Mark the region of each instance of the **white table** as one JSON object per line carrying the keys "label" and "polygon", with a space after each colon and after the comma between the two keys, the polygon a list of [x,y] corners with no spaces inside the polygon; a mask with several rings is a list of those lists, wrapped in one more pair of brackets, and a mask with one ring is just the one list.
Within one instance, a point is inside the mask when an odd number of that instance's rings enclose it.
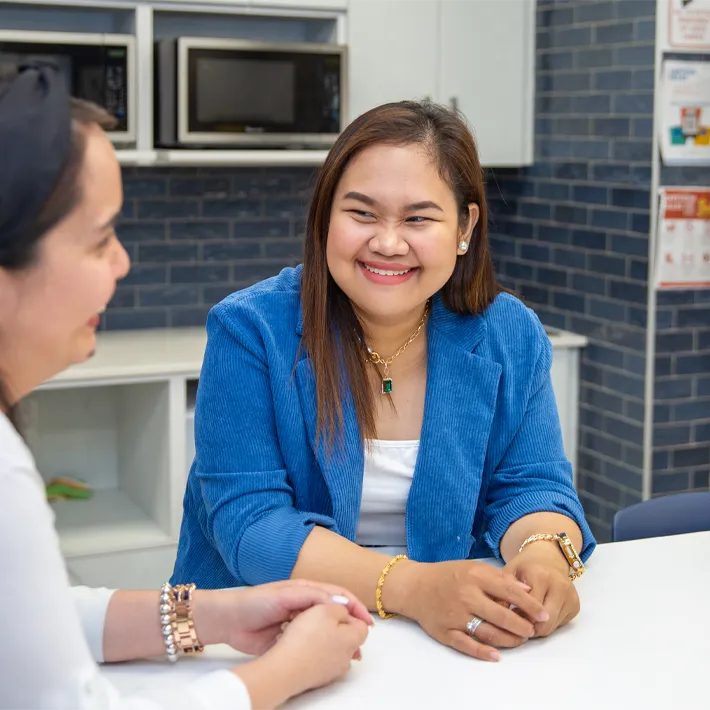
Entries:
{"label": "white table", "polygon": [[[288,703],[289,710],[308,708],[312,710],[441,710],[452,708],[503,710],[707,710],[710,706],[710,532],[600,546],[588,564],[588,573],[577,582],[583,609],[576,621],[547,639],[531,641],[520,649],[505,651],[499,664],[484,663],[461,655],[434,642],[413,623],[399,618],[376,624],[363,650],[364,660],[342,681]],[[173,668],[163,661],[142,662],[104,668],[113,682],[126,691],[231,666],[241,657],[227,647],[214,647],[196,659],[183,659]]]}

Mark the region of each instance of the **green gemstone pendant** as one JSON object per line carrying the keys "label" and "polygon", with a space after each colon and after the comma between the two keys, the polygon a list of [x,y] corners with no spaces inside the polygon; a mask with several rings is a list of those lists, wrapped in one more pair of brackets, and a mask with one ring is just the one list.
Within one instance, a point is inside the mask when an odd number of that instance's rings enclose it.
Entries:
{"label": "green gemstone pendant", "polygon": [[392,379],[387,377],[382,379],[382,394],[390,394],[393,388],[392,383]]}

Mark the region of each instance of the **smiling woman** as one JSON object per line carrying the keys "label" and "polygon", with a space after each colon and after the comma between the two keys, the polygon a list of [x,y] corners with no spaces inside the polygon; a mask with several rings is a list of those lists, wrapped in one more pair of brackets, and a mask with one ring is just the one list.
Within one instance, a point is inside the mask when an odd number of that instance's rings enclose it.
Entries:
{"label": "smiling woman", "polygon": [[[219,593],[189,586],[142,591],[112,590],[70,586],[44,483],[11,415],[14,405],[28,392],[69,365],[89,358],[94,350],[98,316],[129,267],[128,256],[116,237],[113,225],[122,203],[121,171],[109,139],[102,130],[107,115],[96,106],[72,101],[56,66],[39,61],[0,75],[0,267],[0,371],[3,377],[0,401],[0,547],[4,607],[0,619],[0,637],[12,650],[0,665],[0,709],[144,710],[269,709],[345,674],[365,639],[371,619],[366,609],[342,587],[295,580],[260,588]],[[200,653],[205,644],[224,643],[261,658],[181,684],[166,679],[157,695],[123,695],[102,675],[95,661],[115,662],[161,655],[174,662],[180,655]]]}
{"label": "smiling woman", "polygon": [[[20,400],[33,388],[70,365],[85,360],[93,354],[99,317],[114,293],[117,281],[127,274],[129,260],[113,229],[123,201],[120,168],[104,130],[113,126],[113,119],[98,106],[78,100],[64,101],[65,105],[43,106],[44,111],[56,114],[50,131],[45,123],[36,151],[23,149],[23,131],[44,119],[27,111],[22,125],[14,130],[8,118],[3,125],[3,193],[11,192],[0,204],[0,345],[2,367],[7,379],[2,385],[5,408],[12,413],[6,402]],[[26,92],[27,105],[39,100],[19,77],[13,93]],[[61,151],[64,120],[69,127],[66,148]],[[52,101],[61,101],[61,94],[49,92]]]}
{"label": "smiling woman", "polygon": [[[382,105],[357,118],[340,136],[319,172],[308,214],[302,265],[229,297],[212,310],[196,408],[196,453],[184,501],[184,517],[173,583],[196,577],[203,586],[227,587],[302,576],[345,584],[384,619],[394,612],[408,616],[439,641],[480,659],[498,660],[497,647],[518,646],[534,635],[546,635],[573,618],[580,608],[571,576],[584,568],[576,550],[586,559],[595,546],[573,486],[570,465],[565,457],[550,377],[551,345],[536,315],[496,283],[488,242],[483,174],[472,135],[459,114],[425,101]],[[492,555],[507,562],[503,572],[473,559]]]}

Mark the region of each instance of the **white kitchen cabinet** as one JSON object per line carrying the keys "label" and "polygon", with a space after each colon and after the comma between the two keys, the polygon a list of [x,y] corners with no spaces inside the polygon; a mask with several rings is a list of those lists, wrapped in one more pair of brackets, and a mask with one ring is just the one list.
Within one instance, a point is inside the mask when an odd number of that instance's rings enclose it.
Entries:
{"label": "white kitchen cabinet", "polygon": [[437,92],[437,80],[438,54],[435,31],[437,24],[439,0],[350,0],[348,13],[349,57],[349,118],[353,119],[373,107],[388,102],[409,99],[434,98]]}
{"label": "white kitchen cabinet", "polygon": [[482,163],[487,166],[501,167],[531,164],[533,156],[535,37],[535,0],[350,0],[348,15],[350,98],[350,119],[384,102],[428,96],[441,104],[457,106],[466,117],[477,138]]}
{"label": "white kitchen cabinet", "polygon": [[459,108],[466,117],[475,134],[482,163],[498,167],[531,163],[533,158],[535,22],[535,0],[443,0],[440,4],[440,25],[439,101]]}

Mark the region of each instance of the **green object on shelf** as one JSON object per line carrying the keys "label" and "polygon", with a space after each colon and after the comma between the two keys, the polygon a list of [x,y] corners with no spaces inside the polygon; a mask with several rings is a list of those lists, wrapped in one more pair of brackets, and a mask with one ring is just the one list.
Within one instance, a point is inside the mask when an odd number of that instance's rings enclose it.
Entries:
{"label": "green object on shelf", "polygon": [[87,484],[79,480],[65,477],[60,478],[55,478],[49,481],[46,486],[47,497],[50,501],[74,499],[79,500],[83,500],[91,498],[93,492]]}

